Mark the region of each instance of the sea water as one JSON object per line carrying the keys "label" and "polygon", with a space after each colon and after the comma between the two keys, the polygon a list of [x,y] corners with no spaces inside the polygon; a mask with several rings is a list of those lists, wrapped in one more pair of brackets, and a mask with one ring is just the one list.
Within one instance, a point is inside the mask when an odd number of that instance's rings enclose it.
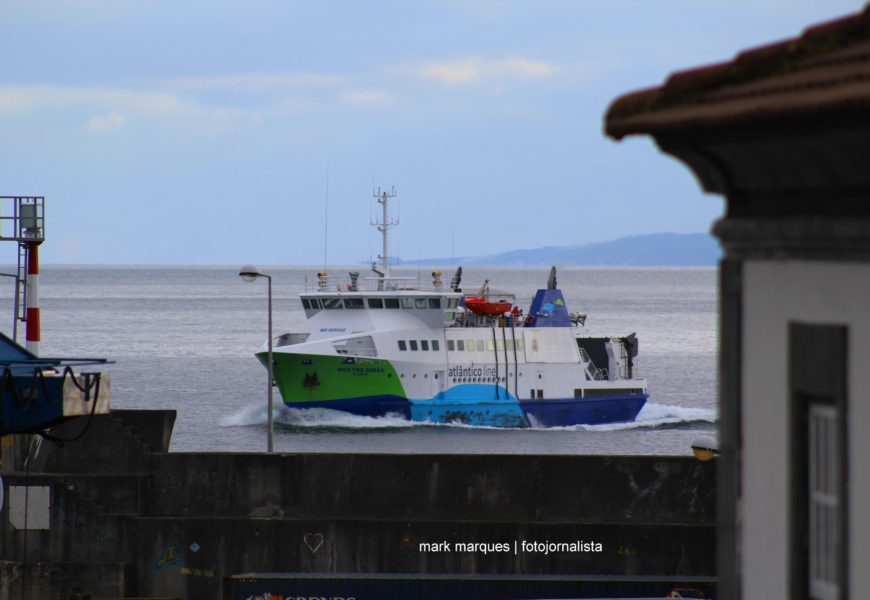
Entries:
{"label": "sea water", "polygon": [[[42,356],[107,358],[115,362],[102,368],[112,374],[112,407],[175,409],[178,415],[171,445],[173,451],[262,451],[266,450],[267,374],[253,354],[265,343],[267,328],[266,280],[243,282],[236,266],[73,266],[43,265],[41,277]],[[570,310],[588,313],[585,330],[591,335],[622,336],[636,331],[639,339],[638,373],[647,379],[651,398],[634,423],[521,430],[411,423],[395,417],[368,418],[322,409],[286,409],[275,389],[275,448],[282,452],[447,453],[638,454],[689,454],[693,438],[715,431],[716,411],[717,286],[715,268],[561,267],[557,278]],[[297,294],[314,283],[317,267],[265,266],[273,281],[274,335],[292,331],[305,318]],[[465,267],[462,288],[474,292],[486,278],[493,288],[513,291],[525,311],[537,287],[546,287],[547,268],[501,268]],[[0,290],[0,330],[12,335],[12,284]],[[395,274],[421,277],[426,284],[431,268],[400,268]],[[331,267],[334,275],[365,267]],[[444,269],[447,282],[453,269]]]}

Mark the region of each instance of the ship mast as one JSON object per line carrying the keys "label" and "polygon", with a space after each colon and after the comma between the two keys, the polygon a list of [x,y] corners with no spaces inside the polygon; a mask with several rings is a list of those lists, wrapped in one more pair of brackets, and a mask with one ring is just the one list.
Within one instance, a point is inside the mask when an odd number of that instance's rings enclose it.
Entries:
{"label": "ship mast", "polygon": [[389,200],[397,195],[394,187],[387,191],[383,191],[379,188],[373,195],[382,206],[382,220],[377,220],[371,221],[371,225],[376,226],[382,235],[382,252],[378,257],[381,261],[382,273],[373,268],[378,272],[381,277],[389,276],[390,270],[390,263],[388,253],[388,237],[390,228],[399,225],[399,219],[390,219],[389,212]]}

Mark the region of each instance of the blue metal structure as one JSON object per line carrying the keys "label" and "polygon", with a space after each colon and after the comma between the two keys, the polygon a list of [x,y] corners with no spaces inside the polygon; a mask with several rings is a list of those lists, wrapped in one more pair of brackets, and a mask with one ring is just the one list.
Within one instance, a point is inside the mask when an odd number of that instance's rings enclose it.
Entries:
{"label": "blue metal structure", "polygon": [[0,435],[37,432],[71,417],[107,413],[109,408],[109,388],[108,377],[98,372],[74,373],[73,367],[108,364],[109,360],[98,358],[45,358],[36,356],[0,332],[0,368],[2,372],[0,407]]}

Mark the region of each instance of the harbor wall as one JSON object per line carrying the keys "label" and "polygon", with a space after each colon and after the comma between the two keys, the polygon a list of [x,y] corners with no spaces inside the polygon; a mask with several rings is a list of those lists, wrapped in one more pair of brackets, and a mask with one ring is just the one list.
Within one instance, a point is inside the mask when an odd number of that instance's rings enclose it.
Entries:
{"label": "harbor wall", "polygon": [[[114,411],[111,415],[95,416],[80,440],[59,445],[18,435],[10,457],[3,455],[5,496],[0,533],[1,590],[37,585],[54,599],[90,594],[92,599],[113,597],[220,598],[223,577],[250,572],[478,574],[713,576],[715,530],[714,465],[688,457],[531,455],[168,453],[173,411]],[[30,506],[28,528],[44,517],[46,529],[22,528],[22,490],[32,499],[42,497],[37,488],[48,489],[48,507]],[[524,551],[521,543],[580,542],[575,551]],[[64,438],[82,432],[85,417],[55,429],[54,434]],[[506,544],[499,549],[458,549],[456,543]],[[116,566],[110,578],[96,566]],[[116,596],[105,589],[115,585]],[[10,507],[10,493],[18,498]]]}

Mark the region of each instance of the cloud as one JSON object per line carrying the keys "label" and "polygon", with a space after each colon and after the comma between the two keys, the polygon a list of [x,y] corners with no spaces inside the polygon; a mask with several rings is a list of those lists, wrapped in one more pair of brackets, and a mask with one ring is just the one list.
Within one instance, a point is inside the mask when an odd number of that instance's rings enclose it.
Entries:
{"label": "cloud", "polygon": [[118,132],[126,122],[126,118],[120,113],[114,111],[109,114],[104,116],[92,116],[88,126],[89,132],[98,134]]}
{"label": "cloud", "polygon": [[490,59],[479,57],[467,57],[457,59],[437,61],[429,61],[416,65],[398,68],[400,71],[422,79],[433,80],[448,86],[475,84],[487,81],[502,81],[520,79],[539,79],[552,77],[560,71],[559,67],[548,62],[521,57],[512,57],[500,59]]}
{"label": "cloud", "polygon": [[185,101],[174,94],[163,92],[143,92],[121,88],[47,85],[6,86],[0,85],[0,112],[15,112],[47,108],[63,108],[77,105],[108,108],[117,107],[124,107],[136,112],[151,114],[170,114],[184,110]]}
{"label": "cloud", "polygon": [[353,105],[384,105],[393,103],[395,99],[394,95],[387,90],[379,89],[351,89],[341,92],[340,97],[343,102]]}
{"label": "cloud", "polygon": [[92,133],[106,133],[118,131],[132,115],[157,120],[174,120],[205,127],[209,132],[231,130],[236,122],[259,124],[262,119],[257,111],[206,105],[195,100],[171,92],[157,91],[142,91],[123,88],[43,85],[7,86],[0,85],[0,114],[50,110],[83,108],[102,113],[90,118],[88,128]]}
{"label": "cloud", "polygon": [[336,75],[305,72],[261,73],[250,73],[232,74],[210,77],[180,79],[172,81],[172,85],[182,89],[193,90],[232,90],[254,92],[276,90],[329,87],[339,85],[345,82],[346,78]]}

